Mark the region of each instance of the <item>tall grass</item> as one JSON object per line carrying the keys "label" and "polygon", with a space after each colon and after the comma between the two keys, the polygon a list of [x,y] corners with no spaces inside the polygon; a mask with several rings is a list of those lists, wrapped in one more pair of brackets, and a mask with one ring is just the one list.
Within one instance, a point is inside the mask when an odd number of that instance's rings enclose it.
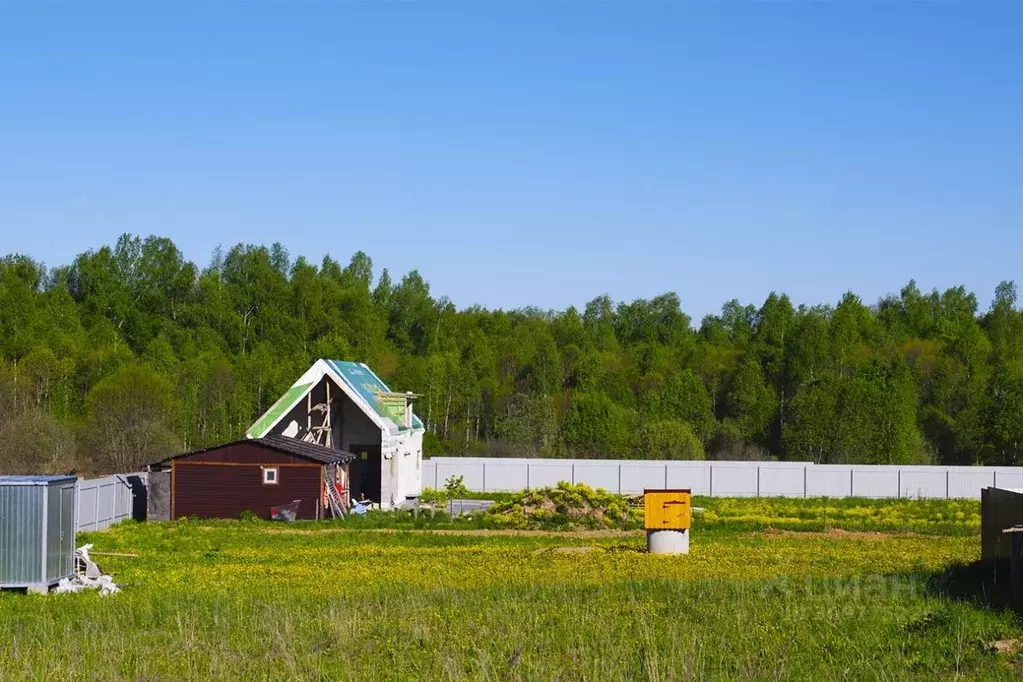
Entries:
{"label": "tall grass", "polygon": [[1013,679],[1014,660],[987,651],[993,640],[1023,638],[1016,616],[944,591],[941,577],[978,559],[977,537],[901,535],[769,535],[720,528],[694,536],[689,557],[657,557],[642,553],[643,536],[612,537],[572,534],[537,536],[383,532],[307,524],[190,521],[165,524],[131,524],[83,537],[101,551],[136,553],[138,557],[98,557],[125,590],[105,600],[94,594],[37,597],[0,593],[0,680],[506,680]]}

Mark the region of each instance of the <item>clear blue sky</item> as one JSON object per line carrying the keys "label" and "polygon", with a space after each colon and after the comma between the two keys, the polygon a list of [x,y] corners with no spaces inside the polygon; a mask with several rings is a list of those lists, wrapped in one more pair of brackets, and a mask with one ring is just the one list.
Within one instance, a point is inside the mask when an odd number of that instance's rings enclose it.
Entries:
{"label": "clear blue sky", "polygon": [[417,267],[438,294],[460,305],[567,307],[606,292],[619,301],[676,290],[694,321],[732,297],[759,304],[771,289],[788,292],[796,302],[832,302],[850,288],[871,302],[915,277],[923,289],[966,284],[986,306],[999,279],[1023,279],[1023,3],[740,3],[529,1],[424,2],[272,2],[0,4],[0,252],[24,252],[53,266],[84,250],[112,243],[121,232],[169,236],[201,266],[217,244],[280,242],[317,262],[327,252],[344,262],[358,249],[398,275]]}

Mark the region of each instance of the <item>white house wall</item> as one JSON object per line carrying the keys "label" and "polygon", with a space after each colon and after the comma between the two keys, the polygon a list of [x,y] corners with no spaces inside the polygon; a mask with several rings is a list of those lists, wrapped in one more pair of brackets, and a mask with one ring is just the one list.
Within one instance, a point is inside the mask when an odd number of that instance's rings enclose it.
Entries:
{"label": "white house wall", "polygon": [[408,498],[419,497],[422,487],[422,430],[409,430],[393,436],[384,433],[382,450],[381,473],[381,494],[382,506],[398,507],[403,505]]}

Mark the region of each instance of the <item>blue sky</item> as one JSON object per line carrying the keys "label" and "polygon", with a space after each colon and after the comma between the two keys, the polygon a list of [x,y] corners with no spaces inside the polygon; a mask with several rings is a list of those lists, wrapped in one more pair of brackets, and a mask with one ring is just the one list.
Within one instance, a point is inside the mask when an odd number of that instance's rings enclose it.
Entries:
{"label": "blue sky", "polygon": [[166,235],[203,266],[217,244],[279,242],[317,262],[326,252],[344,262],[358,249],[397,275],[417,267],[438,294],[460,305],[578,307],[602,292],[622,301],[676,290],[695,321],[732,297],[759,304],[771,290],[787,291],[796,302],[832,302],[850,288],[871,302],[915,277],[923,289],[966,284],[986,306],[999,279],[1023,280],[1023,3],[755,3],[524,1],[424,2],[212,3],[0,3],[0,250],[25,253],[54,266],[84,250],[112,243],[121,232]]}

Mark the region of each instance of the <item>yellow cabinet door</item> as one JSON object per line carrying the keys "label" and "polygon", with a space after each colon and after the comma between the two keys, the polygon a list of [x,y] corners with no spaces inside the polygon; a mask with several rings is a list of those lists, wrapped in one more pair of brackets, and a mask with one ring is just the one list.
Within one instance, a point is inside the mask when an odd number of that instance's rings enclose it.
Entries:
{"label": "yellow cabinet door", "polygon": [[645,526],[647,530],[668,529],[688,529],[691,525],[691,493],[687,491],[646,491],[644,497],[645,519]]}

